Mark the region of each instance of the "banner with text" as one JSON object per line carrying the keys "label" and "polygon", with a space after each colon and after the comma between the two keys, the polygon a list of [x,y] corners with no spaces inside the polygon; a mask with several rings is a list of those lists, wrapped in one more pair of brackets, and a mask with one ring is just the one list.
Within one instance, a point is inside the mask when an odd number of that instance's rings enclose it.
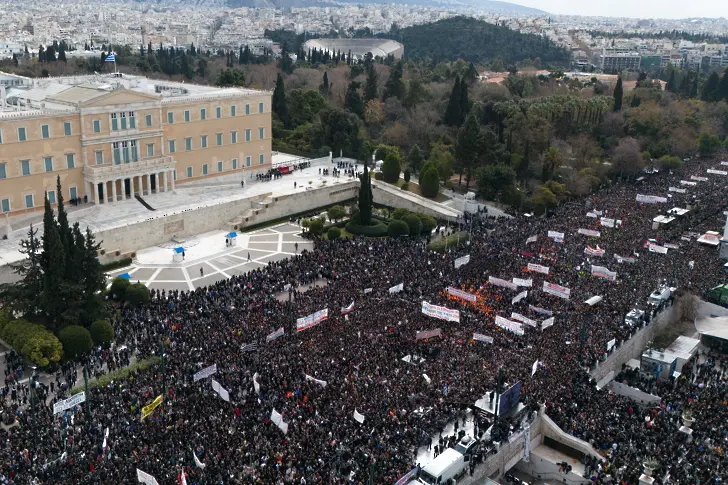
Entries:
{"label": "banner with text", "polygon": [[553,231],[549,230],[548,233],[548,237],[553,239],[557,242],[563,242],[565,234],[562,232]]}
{"label": "banner with text", "polygon": [[527,297],[527,291],[522,291],[512,299],[512,305],[516,304],[517,303],[523,299]]}
{"label": "banner with text", "polygon": [[637,194],[636,199],[637,202],[648,204],[663,203],[667,202],[667,198],[659,196]]}
{"label": "banner with text", "polygon": [[538,326],[538,322],[534,320],[528,318],[518,313],[514,312],[512,312],[511,317],[514,320],[516,320],[526,324],[533,327],[537,327]]}
{"label": "banner with text", "polygon": [[549,310],[531,305],[529,305],[529,310],[542,315],[551,316],[553,315],[553,312]]}
{"label": "banner with text", "polygon": [[684,194],[687,192],[687,191],[688,190],[675,187],[669,187],[668,190],[670,192],[674,192]]}
{"label": "banner with text", "polygon": [[543,284],[543,291],[545,292],[564,299],[570,299],[570,288],[565,287],[557,284],[544,281]]}
{"label": "banner with text", "polygon": [[402,291],[403,291],[403,283],[398,284],[390,288],[389,289],[389,293],[392,294],[398,293]]}
{"label": "banner with text", "polygon": [[454,262],[454,268],[457,269],[462,266],[468,264],[470,261],[470,255],[466,255],[459,258],[457,258]]}
{"label": "banner with text", "polygon": [[487,336],[486,335],[475,332],[473,335],[473,340],[481,342],[483,342],[491,344],[493,343],[493,337]]}
{"label": "banner with text", "polygon": [[499,316],[496,316],[495,320],[495,324],[503,329],[514,333],[520,336],[524,335],[523,325],[519,322],[515,322]]}
{"label": "banner with text", "polygon": [[614,255],[614,259],[619,263],[635,263],[638,259],[634,257],[627,257],[621,256],[615,253]]}
{"label": "banner with text", "polygon": [[210,376],[216,373],[217,373],[217,368],[216,363],[212,365],[207,367],[201,370],[194,374],[193,379],[195,382]]}
{"label": "banner with text", "polygon": [[416,340],[422,340],[434,337],[440,337],[441,335],[441,330],[442,329],[438,328],[436,329],[425,331],[417,331],[416,334]]}
{"label": "banner with text", "polygon": [[439,319],[448,321],[459,322],[460,320],[460,314],[459,310],[455,309],[449,309],[445,307],[431,304],[423,300],[422,305],[422,313],[428,316]]}
{"label": "banner with text", "polygon": [[697,184],[697,182],[693,181],[681,180],[680,183],[681,185],[696,186]]}
{"label": "banner with text", "polygon": [[542,322],[541,327],[542,331],[545,329],[554,325],[555,318],[554,317],[550,317]]}
{"label": "banner with text", "polygon": [[532,287],[532,283],[533,283],[532,279],[523,279],[514,277],[512,281],[516,286],[523,287]]}
{"label": "banner with text", "polygon": [[148,416],[162,403],[163,397],[162,395],[158,395],[149,405],[142,407],[142,415],[141,419],[143,420]]}
{"label": "banner with text", "polygon": [[491,276],[489,276],[489,281],[488,279],[489,284],[496,285],[494,286],[504,287],[512,290],[516,290],[517,286],[513,283],[509,281],[499,278]]}
{"label": "banner with text", "polygon": [[602,217],[601,219],[600,217],[600,225],[605,227],[614,228],[615,224],[615,219]]}
{"label": "banner with text", "polygon": [[596,265],[592,265],[591,270],[591,275],[597,277],[604,278],[610,281],[616,281],[617,273],[609,270],[605,267]]}
{"label": "banner with text", "polygon": [[649,251],[652,252],[662,254],[667,254],[669,248],[658,245],[651,243],[650,243],[648,247]]}
{"label": "banner with text", "polygon": [[320,323],[328,318],[328,310],[327,308],[316,312],[308,316],[297,319],[297,331],[301,331],[312,327]]}
{"label": "banner with text", "polygon": [[266,337],[266,342],[270,342],[275,340],[284,335],[285,331],[284,332],[284,327],[280,327],[280,328],[270,334]]}
{"label": "banner with text", "polygon": [[477,299],[476,295],[472,294],[456,288],[450,286],[446,288],[448,292],[451,295],[469,302],[475,302]]}
{"label": "banner with text", "polygon": [[84,391],[82,391],[64,400],[58,402],[54,404],[53,409],[53,414],[57,414],[73,407],[86,401],[86,396]]}
{"label": "banner with text", "polygon": [[528,271],[532,271],[548,275],[549,273],[549,267],[536,264],[532,263],[528,263],[527,267]]}
{"label": "banner with text", "polygon": [[589,237],[594,237],[599,238],[601,234],[600,231],[592,230],[591,229],[579,228],[578,231],[579,234],[585,235]]}
{"label": "banner with text", "polygon": [[707,177],[703,177],[692,175],[690,176],[691,180],[704,182],[708,181],[708,179]]}
{"label": "banner with text", "polygon": [[727,171],[711,169],[707,169],[707,173],[711,174],[724,175],[728,175],[728,173]]}

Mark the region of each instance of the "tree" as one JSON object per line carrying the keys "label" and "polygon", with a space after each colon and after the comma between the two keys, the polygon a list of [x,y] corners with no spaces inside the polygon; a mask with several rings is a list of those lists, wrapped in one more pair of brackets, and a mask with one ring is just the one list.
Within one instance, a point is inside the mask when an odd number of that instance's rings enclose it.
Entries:
{"label": "tree", "polygon": [[439,192],[439,186],[440,176],[436,167],[433,163],[428,162],[424,166],[419,179],[421,194],[426,197],[433,198],[437,196]]}
{"label": "tree", "polygon": [[333,226],[328,229],[327,233],[327,237],[330,241],[338,239],[341,235],[341,231],[338,227],[334,226]]}
{"label": "tree", "polygon": [[676,84],[676,76],[675,71],[673,68],[671,71],[670,69],[670,74],[668,80],[666,84],[665,89],[670,92],[676,92],[677,89]]}
{"label": "tree", "polygon": [[197,64],[196,74],[200,77],[207,77],[207,76],[209,72],[208,63],[207,59],[203,58],[199,58]]}
{"label": "tree", "polygon": [[622,79],[619,75],[616,86],[613,93],[614,101],[614,105],[613,109],[616,113],[616,111],[620,111],[622,107],[623,97],[623,90]]}
{"label": "tree", "polygon": [[389,224],[387,232],[388,236],[393,237],[400,237],[409,235],[409,227],[407,223],[401,220],[394,220]]}
{"label": "tree", "polygon": [[403,68],[401,60],[395,64],[390,73],[390,76],[385,85],[383,99],[386,99],[390,97],[394,97],[404,101],[405,93],[405,86],[402,79],[403,73]]}
{"label": "tree", "polygon": [[291,74],[294,68],[293,61],[290,56],[287,43],[283,42],[281,49],[281,56],[279,66],[282,71],[287,74]]}
{"label": "tree", "polygon": [[345,97],[345,105],[348,110],[358,116],[362,118],[364,111],[364,107],[361,96],[360,96],[358,91],[360,86],[359,82],[351,81],[347,89]]}
{"label": "tree", "polygon": [[361,141],[359,137],[361,122],[357,116],[347,111],[338,109],[322,110],[319,115],[321,129],[317,136],[316,142],[318,147],[329,146],[336,154],[341,150],[353,154],[358,154],[361,147]]}
{"label": "tree", "polygon": [[542,182],[546,182],[552,178],[554,173],[563,163],[563,156],[558,148],[551,146],[543,153],[542,172]]}
{"label": "tree", "polygon": [[13,308],[20,313],[31,316],[35,315],[40,311],[43,288],[42,250],[41,242],[36,236],[38,231],[31,224],[27,233],[27,237],[21,240],[19,252],[26,257],[12,266],[13,272],[19,276],[20,281],[16,284],[3,285],[3,294],[8,297]]}
{"label": "tree", "polygon": [[366,102],[364,109],[364,120],[367,125],[380,125],[386,121],[386,114],[384,108],[384,104],[381,100],[377,99],[372,99]]}
{"label": "tree", "polygon": [[699,147],[700,157],[708,157],[716,153],[721,146],[721,142],[718,136],[707,133],[702,133],[699,137],[698,141]]}
{"label": "tree", "polygon": [[310,123],[318,119],[319,115],[326,106],[326,102],[322,94],[315,90],[309,89],[294,89],[287,97],[288,108],[287,108],[290,121],[292,126],[298,126],[306,123]]}
{"label": "tree", "polygon": [[460,83],[460,102],[461,106],[460,113],[460,121],[459,126],[463,123],[470,109],[470,106],[468,92],[468,84],[463,76]]}
{"label": "tree", "polygon": [[62,287],[65,277],[65,268],[64,247],[55,222],[46,191],[44,203],[45,207],[44,219],[43,250],[41,267],[43,271],[43,290],[41,304],[43,315],[51,329],[57,329],[60,324],[64,306],[63,295]]}
{"label": "tree", "polygon": [[434,164],[438,172],[440,180],[449,180],[453,172],[453,167],[455,163],[455,158],[452,153],[450,147],[442,143],[438,143],[433,145],[430,151],[430,155],[427,161]]}
{"label": "tree", "polygon": [[422,230],[422,222],[417,215],[418,214],[410,213],[402,217],[402,221],[406,223],[409,229],[409,234],[412,236],[419,236]]}
{"label": "tree", "polygon": [[612,157],[613,171],[621,176],[625,175],[630,176],[635,174],[641,170],[644,166],[643,156],[637,140],[632,137],[627,137],[620,140],[618,145],[613,152]]}
{"label": "tree", "polygon": [[325,97],[328,96],[330,88],[328,76],[328,72],[324,72],[323,79],[322,83],[319,88],[320,93]]}
{"label": "tree", "polygon": [[488,165],[478,168],[475,173],[476,180],[479,193],[487,200],[496,200],[504,188],[515,185],[516,173],[512,168],[506,165]]}
{"label": "tree", "polygon": [[407,157],[407,162],[410,169],[415,172],[418,172],[424,160],[420,147],[416,143],[411,149]]}
{"label": "tree", "polygon": [[240,70],[232,68],[227,68],[219,73],[216,80],[216,85],[222,87],[243,87],[245,84],[245,78],[244,73]]}
{"label": "tree", "polygon": [[726,68],[721,78],[718,89],[718,99],[728,101],[728,68]]}
{"label": "tree", "polygon": [[478,79],[479,75],[479,74],[473,63],[474,62],[470,62],[467,70],[463,77],[463,78],[468,84],[472,84]]}
{"label": "tree", "polygon": [[399,179],[401,168],[401,157],[398,151],[389,151],[386,155],[383,162],[382,167],[383,180],[389,183],[396,183]]}
{"label": "tree", "polygon": [[709,76],[704,85],[701,94],[701,100],[708,102],[714,102],[719,101],[720,93],[719,91],[720,77],[717,72],[712,72]]}
{"label": "tree", "polygon": [[327,214],[329,219],[335,222],[342,219],[346,216],[346,211],[341,205],[335,205],[328,209]]}
{"label": "tree", "polygon": [[290,125],[290,119],[288,111],[288,106],[286,100],[285,89],[283,79],[280,73],[277,73],[276,85],[272,95],[271,107],[273,112],[284,125],[287,129]]}
{"label": "tree", "polygon": [[373,62],[368,65],[367,71],[367,76],[364,89],[364,98],[366,102],[373,99],[378,98],[378,76],[375,69],[374,63]]}
{"label": "tree", "polygon": [[466,192],[469,188],[469,184],[473,174],[473,167],[482,149],[482,136],[480,127],[474,113],[470,113],[462,126],[458,131],[455,152],[456,160],[460,169],[460,184],[462,180],[463,170],[466,174]]}
{"label": "tree", "polygon": [[371,220],[373,197],[371,186],[371,179],[366,157],[364,160],[364,168],[360,180],[360,185],[358,201],[359,220],[362,225],[371,225]]}
{"label": "tree", "polygon": [[464,116],[462,113],[461,90],[460,79],[456,75],[456,77],[447,106],[443,119],[443,123],[448,126],[455,127],[460,125]]}
{"label": "tree", "polygon": [[546,210],[555,207],[557,204],[557,199],[555,195],[546,186],[540,185],[536,190],[531,197],[531,203],[535,206],[537,213],[541,214]]}
{"label": "tree", "polygon": [[85,355],[93,348],[93,341],[90,332],[84,327],[76,325],[70,325],[60,330],[58,337],[63,347],[65,359],[76,359]]}

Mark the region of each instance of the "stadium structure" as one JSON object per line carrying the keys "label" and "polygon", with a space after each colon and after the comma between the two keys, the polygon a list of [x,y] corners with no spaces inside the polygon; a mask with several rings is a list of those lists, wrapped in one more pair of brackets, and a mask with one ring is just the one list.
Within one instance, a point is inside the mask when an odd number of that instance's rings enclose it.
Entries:
{"label": "stadium structure", "polygon": [[402,59],[404,52],[404,47],[401,43],[388,39],[329,39],[324,38],[308,40],[304,45],[305,50],[316,48],[323,51],[336,52],[340,50],[343,53],[351,52],[353,58],[357,59],[361,58],[370,52],[376,57],[380,57],[385,58],[390,55],[397,59]]}

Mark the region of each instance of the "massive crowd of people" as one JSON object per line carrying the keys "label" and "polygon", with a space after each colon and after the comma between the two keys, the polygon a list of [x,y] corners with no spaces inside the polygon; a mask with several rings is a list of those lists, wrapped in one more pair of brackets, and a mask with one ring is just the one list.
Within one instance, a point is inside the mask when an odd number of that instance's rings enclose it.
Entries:
{"label": "massive crowd of people", "polygon": [[[164,354],[164,365],[157,365],[90,391],[85,404],[54,416],[52,403],[69,396],[69,387],[80,382],[75,370],[60,371],[55,392],[43,393],[33,408],[22,401],[26,393],[6,394],[4,406],[16,413],[18,422],[0,446],[0,477],[9,484],[136,484],[136,468],[155,476],[160,484],[174,484],[183,470],[188,484],[260,484],[393,483],[414,466],[416,449],[495,386],[500,368],[507,383],[521,381],[521,398],[531,411],[545,405],[546,413],[568,432],[589,442],[604,453],[604,461],[587,463],[588,474],[595,483],[637,483],[643,458],[654,455],[676,483],[717,482],[728,463],[723,454],[728,388],[722,374],[689,364],[679,382],[659,384],[651,390],[664,398],[660,407],[646,409],[623,397],[597,390],[587,371],[604,357],[613,338],[618,346],[637,330],[623,321],[632,306],[647,310],[646,297],[664,281],[682,291],[701,294],[725,276],[717,249],[697,242],[694,235],[723,228],[727,177],[705,172],[721,166],[718,160],[692,160],[676,173],[656,173],[636,182],[616,184],[580,201],[564,204],[546,217],[520,216],[495,219],[479,215],[459,222],[473,233],[470,244],[441,253],[430,251],[418,238],[315,241],[315,249],[195,291],[154,292],[145,307],[122,307],[114,319],[117,346],[125,345],[138,359]],[[496,315],[510,319],[514,311],[537,323],[518,335],[494,325]],[[422,314],[422,301],[460,310],[460,322],[438,320]],[[655,231],[651,220],[671,208],[689,206],[691,211]],[[688,405],[694,412],[693,440],[688,443],[678,431],[681,413]],[[295,320],[328,308],[328,319],[297,333]],[[488,283],[489,277],[531,280],[532,287],[507,288]],[[94,362],[129,363],[128,352],[94,353]],[[569,300],[541,291],[544,280],[571,289]],[[592,276],[591,263],[616,271],[616,281]],[[663,254],[644,247],[649,239],[678,246]],[[472,304],[447,293],[449,285],[478,296]],[[637,193],[670,198],[667,203],[637,204]],[[213,376],[194,381],[193,374],[215,363],[218,370]],[[164,402],[143,420],[141,410],[161,394]],[[417,340],[416,332],[441,328],[442,336]],[[526,271],[528,262],[550,267],[548,274]],[[227,401],[212,389],[212,378],[230,394]],[[554,325],[541,329],[544,311],[553,312]],[[426,357],[420,364],[402,362],[402,357],[414,354]],[[454,260],[468,253],[471,261],[455,269]],[[606,251],[601,257],[585,254],[585,246]],[[579,228],[601,232],[598,239],[578,233]],[[474,332],[493,338],[492,344],[472,339]],[[562,243],[548,237],[548,230],[565,234]],[[604,299],[594,306],[582,303],[596,295]],[[523,289],[528,295],[514,304],[511,300]],[[691,176],[709,177],[690,186]],[[284,336],[266,339],[282,327]],[[686,188],[685,193],[670,191],[669,187]],[[401,292],[388,291],[402,283]]]}

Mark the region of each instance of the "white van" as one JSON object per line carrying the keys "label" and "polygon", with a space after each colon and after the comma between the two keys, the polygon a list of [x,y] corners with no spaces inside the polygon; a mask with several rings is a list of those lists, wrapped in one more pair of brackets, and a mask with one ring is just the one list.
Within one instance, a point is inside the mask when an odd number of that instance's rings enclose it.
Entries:
{"label": "white van", "polygon": [[459,479],[465,472],[465,459],[463,455],[454,449],[447,448],[431,462],[423,468],[418,479],[421,484],[430,485],[446,485],[450,479]]}

